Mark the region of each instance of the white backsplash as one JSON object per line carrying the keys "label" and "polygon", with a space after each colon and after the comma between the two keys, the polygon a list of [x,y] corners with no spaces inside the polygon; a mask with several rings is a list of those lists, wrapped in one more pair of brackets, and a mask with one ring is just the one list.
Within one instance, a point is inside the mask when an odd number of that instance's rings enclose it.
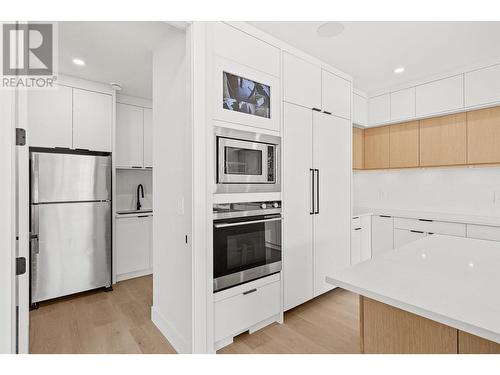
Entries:
{"label": "white backsplash", "polygon": [[118,169],[116,172],[116,211],[136,209],[137,197],[137,185],[142,184],[144,188],[144,198],[141,197],[141,209],[152,209],[153,205],[152,176],[152,170],[124,170]]}
{"label": "white backsplash", "polygon": [[354,207],[361,207],[397,209],[457,213],[464,213],[474,215],[500,216],[500,167],[494,167],[458,167],[456,168],[434,168],[369,171],[359,171],[353,172]]}

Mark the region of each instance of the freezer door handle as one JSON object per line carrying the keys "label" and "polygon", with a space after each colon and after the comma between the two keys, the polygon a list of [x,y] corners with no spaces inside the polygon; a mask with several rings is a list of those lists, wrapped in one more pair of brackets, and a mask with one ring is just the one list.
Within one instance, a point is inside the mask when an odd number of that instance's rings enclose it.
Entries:
{"label": "freezer door handle", "polygon": [[314,169],[310,168],[309,171],[310,171],[311,183],[311,194],[310,211],[310,215],[313,215],[315,212],[315,196],[314,177]]}
{"label": "freezer door handle", "polygon": [[33,254],[39,254],[39,239],[38,235],[34,234],[32,234],[30,238],[32,251]]}

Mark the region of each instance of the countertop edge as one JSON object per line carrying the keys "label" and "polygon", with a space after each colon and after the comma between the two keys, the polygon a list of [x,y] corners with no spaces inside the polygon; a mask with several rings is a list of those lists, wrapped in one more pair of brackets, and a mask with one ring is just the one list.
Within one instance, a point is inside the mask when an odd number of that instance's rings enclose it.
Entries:
{"label": "countertop edge", "polygon": [[342,281],[328,276],[326,278],[326,282],[332,285],[336,286],[377,301],[426,318],[451,327],[500,344],[500,333],[496,333],[477,326],[442,315],[392,298]]}

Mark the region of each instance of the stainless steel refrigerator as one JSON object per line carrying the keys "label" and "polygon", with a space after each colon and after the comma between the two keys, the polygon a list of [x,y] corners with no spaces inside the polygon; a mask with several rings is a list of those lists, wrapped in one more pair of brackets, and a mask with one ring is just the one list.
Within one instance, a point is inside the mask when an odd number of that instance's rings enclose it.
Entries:
{"label": "stainless steel refrigerator", "polygon": [[92,289],[111,286],[111,155],[86,152],[74,153],[41,152],[32,150],[30,154],[31,182],[31,260],[31,303],[35,308],[38,302]]}

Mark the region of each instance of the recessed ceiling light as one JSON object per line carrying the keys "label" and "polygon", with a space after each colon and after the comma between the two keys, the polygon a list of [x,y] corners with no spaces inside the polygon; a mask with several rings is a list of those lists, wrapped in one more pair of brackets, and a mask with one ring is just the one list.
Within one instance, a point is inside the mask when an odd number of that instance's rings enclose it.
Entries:
{"label": "recessed ceiling light", "polygon": [[82,59],[76,58],[75,58],[72,60],[74,64],[80,66],[84,66],[85,64],[85,63]]}
{"label": "recessed ceiling light", "polygon": [[321,37],[332,37],[337,36],[342,33],[344,29],[344,25],[342,23],[338,22],[327,22],[320,25],[317,30],[317,34]]}
{"label": "recessed ceiling light", "polygon": [[394,73],[396,74],[400,74],[404,72],[405,70],[405,68],[403,67],[398,67],[394,69]]}

